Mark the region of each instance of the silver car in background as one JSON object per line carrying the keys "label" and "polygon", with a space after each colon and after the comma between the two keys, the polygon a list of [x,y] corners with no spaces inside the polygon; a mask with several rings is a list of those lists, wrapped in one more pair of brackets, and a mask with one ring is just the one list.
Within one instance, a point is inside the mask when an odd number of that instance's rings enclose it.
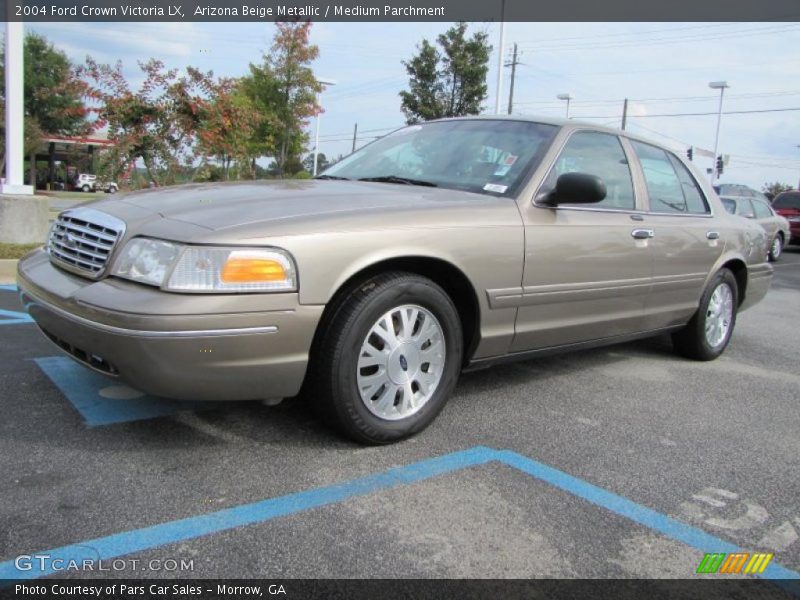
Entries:
{"label": "silver car in background", "polygon": [[720,196],[722,203],[728,213],[754,220],[763,227],[768,234],[769,242],[769,260],[774,262],[779,260],[785,245],[789,243],[791,238],[790,223],[786,218],[776,213],[767,200],[755,197],[739,197]]}
{"label": "silver car in background", "polygon": [[305,393],[325,417],[347,435],[363,443],[387,443],[413,435],[431,423],[450,396],[462,370],[669,333],[679,354],[699,360],[713,360],[728,347],[739,312],[765,297],[774,271],[767,261],[767,233],[756,223],[728,214],[705,180],[671,150],[628,133],[573,121],[495,116],[441,120],[405,127],[353,153],[312,181],[265,181],[171,187],[108,198],[60,214],[45,247],[20,260],[17,279],[24,305],[48,338],[82,364],[154,395],[195,400],[274,399]]}

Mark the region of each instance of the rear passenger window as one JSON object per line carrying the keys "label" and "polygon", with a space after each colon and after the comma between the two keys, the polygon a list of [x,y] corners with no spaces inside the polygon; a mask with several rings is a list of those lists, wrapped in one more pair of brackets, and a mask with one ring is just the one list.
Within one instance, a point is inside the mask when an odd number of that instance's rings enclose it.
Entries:
{"label": "rear passenger window", "polygon": [[684,165],[670,153],[669,158],[681,182],[682,188],[686,202],[688,212],[694,214],[706,214],[710,212],[708,205],[700,188],[695,179]]}
{"label": "rear passenger window", "polygon": [[643,170],[650,202],[650,210],[654,212],[688,214],[706,214],[710,211],[703,195],[694,179],[686,168],[676,159],[663,150],[654,146],[631,140],[632,145],[636,152]]}
{"label": "rear passenger window", "polygon": [[554,189],[558,176],[566,173],[579,172],[594,175],[603,179],[607,189],[606,199],[598,203],[584,206],[633,210],[635,206],[635,202],[631,174],[627,159],[619,139],[615,135],[596,132],[577,132],[571,136],[556,161],[542,188],[543,192]]}

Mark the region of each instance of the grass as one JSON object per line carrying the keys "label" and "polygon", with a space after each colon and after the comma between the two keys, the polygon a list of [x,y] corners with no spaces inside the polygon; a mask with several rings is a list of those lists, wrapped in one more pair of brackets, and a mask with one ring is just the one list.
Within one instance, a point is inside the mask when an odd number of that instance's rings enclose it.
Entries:
{"label": "grass", "polygon": [[30,251],[42,246],[40,243],[34,244],[16,244],[0,243],[0,259],[17,259],[21,258]]}
{"label": "grass", "polygon": [[78,201],[96,199],[107,196],[103,192],[91,193],[64,191],[49,191],[42,193],[45,195],[56,198]]}

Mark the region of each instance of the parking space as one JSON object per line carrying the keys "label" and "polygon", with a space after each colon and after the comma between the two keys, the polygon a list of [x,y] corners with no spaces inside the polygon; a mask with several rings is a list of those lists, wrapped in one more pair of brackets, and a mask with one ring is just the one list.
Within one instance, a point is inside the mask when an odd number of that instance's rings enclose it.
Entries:
{"label": "parking space", "polygon": [[[143,562],[94,576],[205,577],[693,577],[705,553],[773,553],[763,577],[800,578],[800,479],[797,474],[800,421],[800,345],[795,334],[800,308],[800,250],[790,247],[776,268],[776,281],[766,300],[740,317],[731,347],[717,362],[697,363],[676,357],[664,338],[504,366],[463,376],[453,398],[435,423],[416,438],[389,447],[363,448],[342,440],[318,422],[302,399],[269,408],[256,403],[224,404],[164,402],[90,372],[62,356],[27,320],[10,285],[0,289],[0,387],[3,397],[0,443],[0,577],[49,575],[47,570],[16,571],[14,557],[40,552],[72,559],[132,557]],[[142,564],[167,558],[193,560],[193,570],[139,572]]]}

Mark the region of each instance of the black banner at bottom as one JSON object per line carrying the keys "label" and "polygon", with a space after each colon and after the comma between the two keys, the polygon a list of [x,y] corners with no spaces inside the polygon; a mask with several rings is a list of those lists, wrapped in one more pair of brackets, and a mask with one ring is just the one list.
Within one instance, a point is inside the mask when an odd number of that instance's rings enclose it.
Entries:
{"label": "black banner at bottom", "polygon": [[356,580],[265,579],[261,580],[173,580],[48,579],[31,582],[0,580],[0,599],[83,600],[89,598],[109,599],[170,600],[194,599],[198,600],[267,598],[297,600],[372,600],[384,598],[395,600],[442,600],[447,599],[470,600],[540,599],[544,600],[597,598],[661,600],[688,599],[706,600],[723,599],[788,599],[800,597],[800,581],[743,579],[647,580],[441,580],[402,579]]}

